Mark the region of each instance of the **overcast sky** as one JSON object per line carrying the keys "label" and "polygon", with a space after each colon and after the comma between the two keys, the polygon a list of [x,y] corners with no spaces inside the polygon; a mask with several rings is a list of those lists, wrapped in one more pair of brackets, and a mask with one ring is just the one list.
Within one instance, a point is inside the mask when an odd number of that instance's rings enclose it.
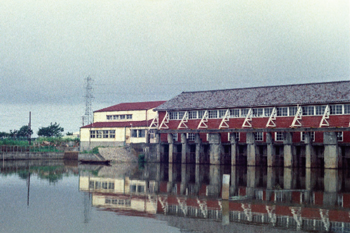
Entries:
{"label": "overcast sky", "polygon": [[183,91],[190,91],[298,83],[349,80],[350,70],[350,45],[349,0],[147,0],[0,0],[0,103],[83,103],[84,87],[84,79],[90,75],[94,80],[95,103],[103,103],[107,106],[129,101],[168,100]]}

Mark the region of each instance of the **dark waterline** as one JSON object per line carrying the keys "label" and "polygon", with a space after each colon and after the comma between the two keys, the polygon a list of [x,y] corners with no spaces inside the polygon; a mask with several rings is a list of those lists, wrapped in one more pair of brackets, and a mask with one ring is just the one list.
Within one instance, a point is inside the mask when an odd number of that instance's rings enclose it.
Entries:
{"label": "dark waterline", "polygon": [[[345,170],[303,169],[196,165],[166,164],[116,164],[109,166],[66,164],[62,161],[6,161],[1,164],[0,183],[0,232],[170,232],[229,232],[240,231],[245,232],[258,231],[262,232],[297,231],[320,231],[349,232],[350,184],[346,181],[350,174]],[[230,176],[229,201],[222,200],[222,177],[225,173]]]}

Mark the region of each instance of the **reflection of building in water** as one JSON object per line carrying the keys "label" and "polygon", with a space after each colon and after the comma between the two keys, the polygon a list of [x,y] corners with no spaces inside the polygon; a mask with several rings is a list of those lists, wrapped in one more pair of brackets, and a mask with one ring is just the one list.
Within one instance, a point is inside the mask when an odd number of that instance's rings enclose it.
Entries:
{"label": "reflection of building in water", "polygon": [[[177,164],[169,165],[152,164],[139,173],[126,175],[117,175],[100,172],[104,177],[81,172],[79,190],[92,193],[92,206],[127,215],[148,216],[158,217],[164,214],[161,218],[188,229],[197,230],[201,228],[200,224],[187,225],[186,218],[197,219],[203,219],[221,222],[233,227],[235,223],[252,223],[263,226],[267,224],[273,228],[281,228],[295,230],[348,232],[350,228],[350,184],[343,178],[348,176],[348,171],[326,170],[294,169],[286,168],[232,167],[185,165]],[[222,178],[223,173],[230,174],[230,201],[221,200]],[[174,217],[180,217],[175,222]]]}
{"label": "reflection of building in water", "polygon": [[173,162],[190,163],[230,164],[234,165],[241,164],[274,166],[278,164],[287,167],[299,166],[314,167],[323,165],[327,168],[337,168],[349,162],[350,150],[347,144],[350,140],[350,88],[350,81],[318,83],[219,90],[191,92],[184,92],[163,104],[155,108],[159,115],[157,160]]}

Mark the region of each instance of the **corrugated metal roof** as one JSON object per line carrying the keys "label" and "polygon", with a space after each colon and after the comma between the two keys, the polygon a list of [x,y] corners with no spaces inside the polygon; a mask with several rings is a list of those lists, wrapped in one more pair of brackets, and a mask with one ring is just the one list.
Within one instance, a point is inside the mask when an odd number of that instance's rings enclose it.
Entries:
{"label": "corrugated metal roof", "polygon": [[318,104],[333,103],[350,102],[350,81],[341,81],[337,82],[314,83],[304,84],[272,86],[234,89],[218,90],[191,92],[184,92],[156,108],[157,111],[172,110],[208,109],[227,108],[255,107],[264,106],[276,106]]}
{"label": "corrugated metal roof", "polygon": [[80,128],[109,128],[126,127],[131,127],[131,123],[132,125],[132,127],[146,127],[150,125],[152,121],[153,120],[148,120],[150,121],[132,121],[114,122],[96,122],[92,124],[87,125]]}
{"label": "corrugated metal roof", "polygon": [[138,102],[126,103],[122,103],[112,106],[98,110],[94,111],[95,112],[101,112],[120,111],[139,110],[146,110],[154,108],[166,102],[167,101],[150,101],[148,102]]}

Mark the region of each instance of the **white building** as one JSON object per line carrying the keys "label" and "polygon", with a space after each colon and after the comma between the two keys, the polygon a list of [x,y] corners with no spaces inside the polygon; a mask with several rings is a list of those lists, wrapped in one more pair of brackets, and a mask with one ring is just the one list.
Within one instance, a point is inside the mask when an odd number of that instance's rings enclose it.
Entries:
{"label": "white building", "polygon": [[152,142],[153,136],[149,130],[152,120],[157,116],[157,112],[153,111],[154,108],[164,103],[166,101],[154,101],[150,102],[122,103],[95,111],[93,117],[93,123],[80,128],[80,151],[90,150],[97,146],[121,146],[130,143],[143,143],[147,142],[147,137],[149,137]]}

